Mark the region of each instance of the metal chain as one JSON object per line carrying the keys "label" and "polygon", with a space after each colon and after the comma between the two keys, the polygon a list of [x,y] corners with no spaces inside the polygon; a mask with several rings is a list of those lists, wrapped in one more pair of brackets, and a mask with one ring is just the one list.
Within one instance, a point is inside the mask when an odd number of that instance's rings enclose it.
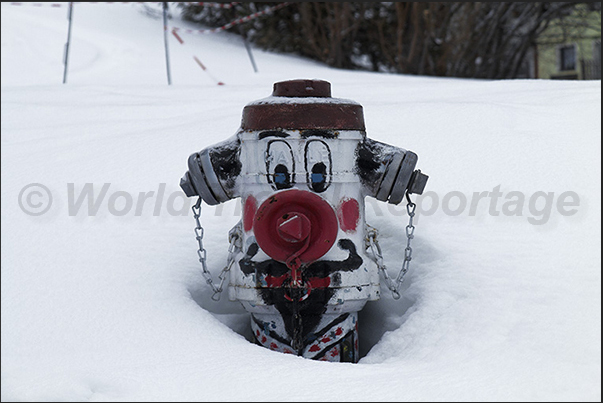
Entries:
{"label": "metal chain", "polygon": [[227,263],[218,277],[220,285],[216,286],[213,280],[212,276],[207,267],[207,252],[203,245],[204,229],[201,224],[200,218],[201,214],[201,204],[202,200],[200,197],[197,202],[192,208],[193,213],[196,223],[195,233],[198,244],[198,248],[197,252],[202,268],[202,273],[207,283],[212,289],[214,293],[211,298],[215,301],[219,301],[225,280],[226,280],[226,275],[231,268],[235,260],[234,257],[242,248],[241,243],[242,239],[240,233],[240,226],[238,225],[229,232],[229,246]]}
{"label": "metal chain", "polygon": [[410,262],[412,259],[412,251],[411,242],[414,237],[415,227],[413,223],[416,209],[416,204],[411,201],[407,192],[406,197],[408,202],[407,205],[407,213],[410,218],[405,230],[407,240],[404,252],[404,260],[400,271],[395,281],[390,278],[386,267],[383,261],[382,251],[377,239],[378,231],[374,228],[367,225],[368,229],[367,248],[370,248],[370,250],[373,255],[373,259],[377,265],[378,269],[382,271],[387,287],[392,293],[394,299],[399,299],[400,297],[399,289],[409,268]]}
{"label": "metal chain", "polygon": [[303,339],[302,335],[303,325],[302,317],[299,311],[299,300],[295,299],[293,302],[294,306],[294,313],[292,319],[293,323],[293,335],[291,345],[293,349],[297,350],[299,356],[301,355],[303,346]]}

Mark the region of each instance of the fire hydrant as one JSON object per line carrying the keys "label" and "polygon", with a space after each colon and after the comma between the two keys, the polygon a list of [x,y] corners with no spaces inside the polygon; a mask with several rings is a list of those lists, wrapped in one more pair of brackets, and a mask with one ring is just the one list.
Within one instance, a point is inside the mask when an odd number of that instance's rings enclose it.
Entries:
{"label": "fire hydrant", "polygon": [[[397,292],[384,267],[380,248],[375,248],[376,230],[365,223],[364,198],[368,196],[397,205],[410,193],[422,194],[428,177],[415,168],[418,156],[410,151],[366,138],[362,106],[355,102],[331,97],[331,83],[319,80],[292,80],[275,83],[272,96],[251,103],[244,107],[241,126],[234,137],[189,156],[187,171],[179,184],[188,197],[199,195],[199,201],[194,208],[200,259],[207,280],[218,295],[227,280],[230,300],[239,301],[251,315],[251,325],[256,343],[273,350],[318,360],[358,362],[358,313],[366,303],[380,298],[380,269],[384,272],[390,290]],[[206,265],[200,214],[201,200],[213,206],[235,198],[241,198],[243,218],[230,232],[229,260],[221,275],[222,282],[218,287],[212,280]]]}

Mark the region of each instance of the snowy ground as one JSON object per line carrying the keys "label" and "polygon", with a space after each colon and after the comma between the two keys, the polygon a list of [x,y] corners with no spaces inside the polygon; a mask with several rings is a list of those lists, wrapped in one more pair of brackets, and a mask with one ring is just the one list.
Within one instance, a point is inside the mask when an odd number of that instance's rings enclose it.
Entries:
{"label": "snowy ground", "polygon": [[[1,273],[1,401],[216,401],[316,401],[601,400],[601,82],[489,81],[424,78],[334,70],[299,58],[254,51],[260,73],[254,74],[240,39],[225,33],[206,36],[183,35],[184,46],[170,38],[173,86],[166,86],[162,23],[142,13],[140,5],[75,5],[69,85],[62,85],[62,51],[66,36],[66,8],[15,7],[2,2]],[[319,78],[331,81],[334,96],[356,100],[364,106],[369,137],[417,152],[421,170],[431,176],[422,208],[428,210],[435,195],[441,207],[419,217],[414,258],[402,299],[396,302],[384,288],[382,300],[369,304],[360,317],[362,360],[357,365],[316,362],[269,351],[246,341],[247,315],[234,301],[211,302],[196,259],[192,217],[179,215],[183,202],[177,187],[189,154],[235,133],[244,104],[269,95],[274,82],[294,78]],[[226,260],[227,232],[240,218],[237,200],[203,210],[210,269],[217,274]],[[366,200],[370,223],[379,229],[386,262],[395,276],[401,259],[405,214],[382,203]],[[43,184],[52,194],[53,202],[46,214],[31,217],[19,207],[19,192],[31,183]],[[110,184],[94,216],[85,201],[77,213],[70,203],[70,185],[75,198],[92,182],[98,200],[105,182]],[[497,191],[503,194],[492,212],[488,195],[470,212],[472,194]],[[455,210],[463,196],[469,200],[459,215],[447,214],[441,202],[454,191],[448,210]],[[225,86],[219,86],[192,61],[195,54]],[[503,207],[512,191],[525,194],[525,204]],[[122,191],[133,195],[134,206],[128,211]],[[39,193],[27,200],[34,206],[45,201]],[[139,192],[152,192],[149,199],[137,205]],[[115,209],[128,213],[117,217]]]}

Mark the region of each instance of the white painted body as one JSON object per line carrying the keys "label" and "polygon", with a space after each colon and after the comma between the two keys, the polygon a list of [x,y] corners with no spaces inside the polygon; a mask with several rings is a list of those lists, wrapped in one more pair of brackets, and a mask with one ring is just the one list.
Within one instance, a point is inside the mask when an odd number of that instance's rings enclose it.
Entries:
{"label": "white painted body", "polygon": [[[312,191],[307,180],[308,173],[305,165],[305,152],[308,142],[321,141],[329,147],[331,154],[332,172],[331,183],[325,191],[319,193],[336,211],[341,202],[347,198],[355,199],[359,206],[359,219],[355,232],[345,232],[340,228],[334,245],[320,260],[341,261],[347,258],[348,252],[337,247],[337,242],[341,239],[350,239],[356,247],[356,251],[364,261],[360,268],[351,272],[340,273],[340,281],[335,293],[329,302],[326,314],[356,311],[361,310],[367,300],[378,300],[380,296],[379,274],[377,265],[366,256],[366,236],[364,202],[365,195],[358,176],[355,172],[355,149],[365,136],[361,131],[339,131],[336,139],[329,139],[314,137],[302,138],[300,131],[286,130],[289,137],[281,139],[273,137],[258,139],[259,132],[240,131],[237,136],[241,143],[241,152],[240,157],[242,168],[240,176],[237,180],[237,187],[243,206],[248,196],[254,196],[259,207],[269,196],[274,194],[275,190],[269,181],[267,154],[269,144],[276,142],[285,142],[290,146],[295,163],[294,182],[292,188],[307,191]],[[253,276],[244,275],[235,263],[230,272],[229,299],[241,301],[248,311],[258,313],[275,313],[274,307],[264,304],[256,286],[258,280]],[[234,261],[239,262],[248,246],[255,241],[253,229],[249,231],[242,231],[243,250]],[[272,259],[260,249],[253,261],[262,261]],[[324,161],[328,161],[327,156],[322,156]]]}

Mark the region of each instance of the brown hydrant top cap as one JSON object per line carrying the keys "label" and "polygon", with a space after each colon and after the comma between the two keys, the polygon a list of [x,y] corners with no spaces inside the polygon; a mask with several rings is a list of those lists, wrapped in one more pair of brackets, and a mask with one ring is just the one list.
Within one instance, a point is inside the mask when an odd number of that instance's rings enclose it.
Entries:
{"label": "brown hydrant top cap", "polygon": [[270,97],[251,102],[243,110],[241,129],[246,130],[282,130],[286,129],[297,130],[319,129],[324,130],[365,130],[362,106],[353,101],[331,97],[331,84],[327,81],[311,79],[298,79],[275,83]]}
{"label": "brown hydrant top cap", "polygon": [[274,83],[273,96],[290,97],[331,97],[331,86],[329,82],[321,80],[291,80]]}

